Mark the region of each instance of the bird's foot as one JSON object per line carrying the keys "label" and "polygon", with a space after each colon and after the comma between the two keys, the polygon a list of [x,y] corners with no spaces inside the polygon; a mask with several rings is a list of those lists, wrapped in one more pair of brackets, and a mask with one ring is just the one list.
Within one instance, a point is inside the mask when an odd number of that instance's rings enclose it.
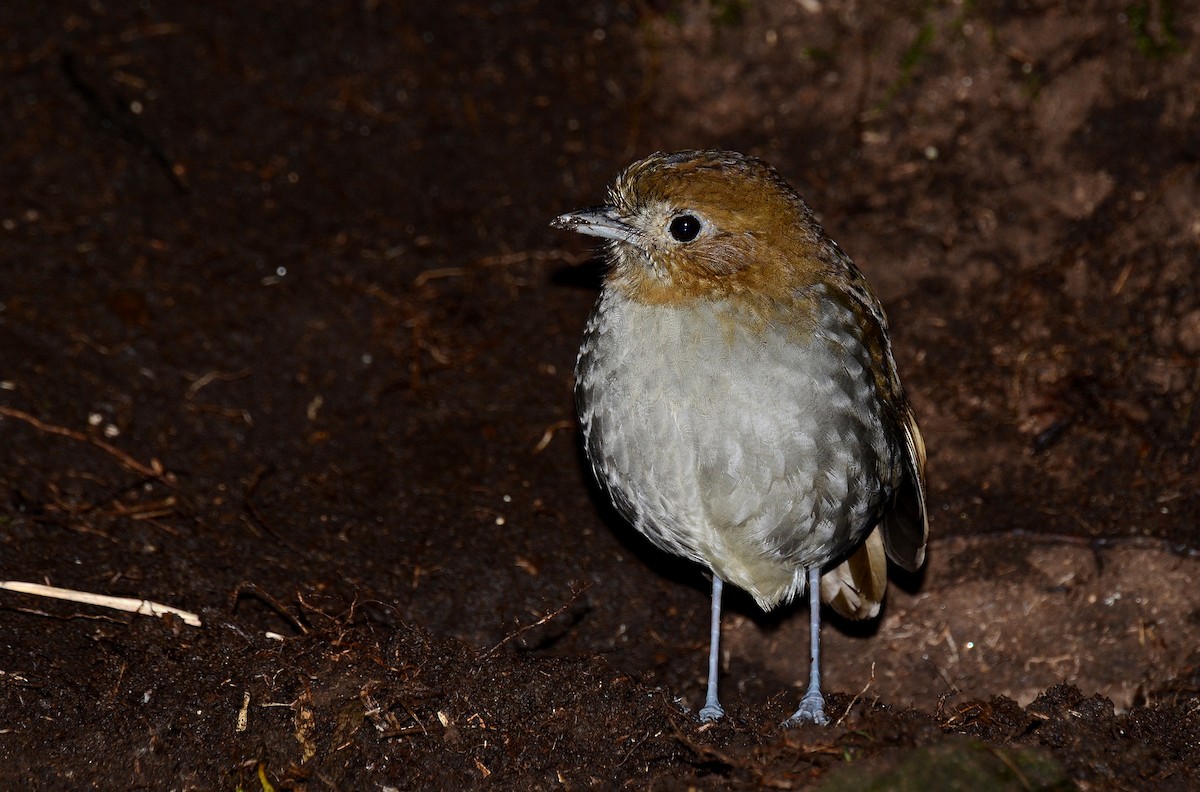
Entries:
{"label": "bird's foot", "polygon": [[699,720],[703,723],[711,723],[716,721],[724,716],[724,711],[720,704],[716,701],[707,701],[705,705],[699,712]]}
{"label": "bird's foot", "polygon": [[787,727],[792,727],[803,723],[810,722],[823,726],[829,724],[829,719],[824,711],[824,697],[818,692],[809,691],[803,698],[798,709],[783,725]]}

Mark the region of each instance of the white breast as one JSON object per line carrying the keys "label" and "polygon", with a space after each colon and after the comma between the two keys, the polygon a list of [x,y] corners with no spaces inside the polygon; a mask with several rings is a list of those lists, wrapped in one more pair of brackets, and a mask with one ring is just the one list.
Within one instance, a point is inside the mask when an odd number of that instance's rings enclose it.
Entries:
{"label": "white breast", "polygon": [[783,327],[756,334],[728,320],[732,305],[716,302],[686,307],[646,306],[606,289],[590,318],[577,365],[577,401],[586,450],[597,476],[631,524],[662,548],[705,564],[724,579],[749,591],[766,608],[803,590],[805,567],[831,561],[861,541],[898,476],[898,451],[884,426],[867,353],[856,336],[854,318],[837,303],[822,301],[821,330],[806,336]]}

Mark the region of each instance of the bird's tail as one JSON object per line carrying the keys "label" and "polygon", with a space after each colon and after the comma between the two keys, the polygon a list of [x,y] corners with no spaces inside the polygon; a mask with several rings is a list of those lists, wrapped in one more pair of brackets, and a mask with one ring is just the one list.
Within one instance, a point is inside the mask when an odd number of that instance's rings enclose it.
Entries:
{"label": "bird's tail", "polygon": [[858,549],[841,563],[823,574],[820,583],[821,599],[842,616],[853,619],[868,619],[878,615],[886,590],[887,578],[887,560],[880,528],[876,526]]}

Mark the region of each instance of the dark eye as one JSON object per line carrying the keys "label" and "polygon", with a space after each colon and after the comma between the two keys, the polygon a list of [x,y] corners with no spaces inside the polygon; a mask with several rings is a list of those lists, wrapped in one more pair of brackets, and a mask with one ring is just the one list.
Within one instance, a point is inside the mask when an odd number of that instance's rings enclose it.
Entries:
{"label": "dark eye", "polygon": [[702,226],[701,221],[693,215],[688,214],[684,214],[674,218],[671,222],[668,229],[670,234],[675,241],[686,243],[694,240],[700,233]]}

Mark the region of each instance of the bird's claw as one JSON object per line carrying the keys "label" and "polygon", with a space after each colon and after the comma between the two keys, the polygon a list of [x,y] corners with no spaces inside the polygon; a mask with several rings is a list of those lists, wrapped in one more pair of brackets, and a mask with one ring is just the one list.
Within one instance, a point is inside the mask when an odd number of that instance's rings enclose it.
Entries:
{"label": "bird's claw", "polygon": [[798,709],[783,725],[788,728],[809,722],[822,726],[829,724],[829,719],[824,710],[824,700],[821,694],[808,693],[803,698]]}

